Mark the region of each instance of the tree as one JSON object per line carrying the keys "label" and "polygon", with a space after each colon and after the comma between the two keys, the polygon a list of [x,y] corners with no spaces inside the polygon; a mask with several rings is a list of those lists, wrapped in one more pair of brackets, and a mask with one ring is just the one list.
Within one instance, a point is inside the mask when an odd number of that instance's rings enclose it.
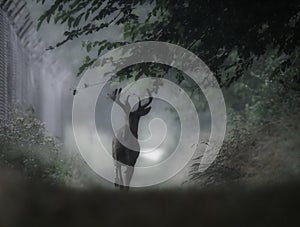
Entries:
{"label": "tree", "polygon": [[[110,26],[115,25],[123,27],[123,40],[116,42],[106,40],[90,41],[83,44],[86,49],[87,53],[96,48],[99,56],[105,51],[129,43],[140,41],[152,40],[168,42],[182,46],[197,54],[211,69],[215,74],[221,86],[228,86],[242,76],[245,71],[249,69],[255,59],[257,59],[271,49],[277,49],[277,55],[285,54],[289,56],[274,71],[283,71],[293,64],[293,59],[298,58],[297,46],[299,48],[300,36],[299,22],[300,18],[300,0],[280,1],[241,1],[229,0],[225,1],[207,0],[149,0],[121,0],[117,1],[109,0],[105,1],[93,0],[82,1],[78,0],[56,0],[48,10],[43,13],[39,19],[38,27],[42,25],[45,21],[49,23],[52,18],[55,23],[68,24],[68,29],[64,34],[65,38],[49,49],[57,48],[78,37],[101,31]],[[147,68],[140,65],[126,69],[126,77],[138,77],[144,73],[154,76],[163,76],[169,67],[163,67],[156,64],[149,64]],[[79,70],[78,76],[96,60],[97,56],[87,56]],[[289,78],[299,84],[299,74]],[[140,8],[145,8],[147,13],[138,13]],[[44,4],[45,0],[37,0]]]}

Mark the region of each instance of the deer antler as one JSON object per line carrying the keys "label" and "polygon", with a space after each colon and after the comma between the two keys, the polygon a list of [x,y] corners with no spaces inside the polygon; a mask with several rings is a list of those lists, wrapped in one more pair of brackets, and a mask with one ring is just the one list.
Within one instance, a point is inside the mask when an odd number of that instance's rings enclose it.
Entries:
{"label": "deer antler", "polygon": [[131,109],[131,107],[129,103],[129,94],[127,97],[125,103],[122,103],[120,100],[120,96],[122,89],[123,88],[118,88],[120,89],[115,89],[115,90],[112,94],[108,94],[109,97],[115,102],[123,109],[125,113],[129,113]]}
{"label": "deer antler", "polygon": [[138,100],[139,98],[138,110],[144,109],[148,106],[150,105],[153,100],[152,94],[148,88],[147,91],[149,96],[148,101],[144,104],[142,105],[140,98],[139,96]]}

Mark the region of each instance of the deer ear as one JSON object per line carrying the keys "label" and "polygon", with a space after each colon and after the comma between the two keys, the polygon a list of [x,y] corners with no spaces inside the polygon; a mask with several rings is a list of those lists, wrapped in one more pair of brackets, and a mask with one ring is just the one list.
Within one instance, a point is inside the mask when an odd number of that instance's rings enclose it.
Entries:
{"label": "deer ear", "polygon": [[145,116],[146,115],[150,112],[151,108],[152,107],[149,107],[138,111],[138,114],[141,116]]}

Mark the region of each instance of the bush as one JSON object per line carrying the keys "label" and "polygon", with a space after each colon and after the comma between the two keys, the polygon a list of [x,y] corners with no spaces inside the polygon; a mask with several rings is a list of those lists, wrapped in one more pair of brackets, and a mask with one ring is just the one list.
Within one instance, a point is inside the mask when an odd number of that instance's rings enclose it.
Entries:
{"label": "bush", "polygon": [[227,133],[224,143],[214,163],[204,172],[198,172],[201,156],[195,158],[190,171],[190,181],[199,183],[202,185],[247,181],[254,179],[258,181],[266,181],[270,179],[283,180],[288,177],[299,175],[300,171],[300,164],[299,155],[297,155],[299,143],[297,135],[299,134],[300,84],[300,59],[298,54],[294,62],[288,69],[284,70],[284,74],[279,71],[273,71],[276,65],[281,59],[275,58],[269,54],[266,58],[256,62],[246,75],[228,89],[224,90],[228,116]]}
{"label": "bush", "polygon": [[5,119],[0,121],[0,166],[6,168],[22,171],[26,177],[32,180],[37,180],[49,183],[63,183],[70,174],[70,169],[66,164],[66,160],[63,156],[60,148],[57,144],[53,137],[47,136],[44,124],[35,118],[33,114],[29,113],[21,114],[15,110],[10,112],[9,116]]}

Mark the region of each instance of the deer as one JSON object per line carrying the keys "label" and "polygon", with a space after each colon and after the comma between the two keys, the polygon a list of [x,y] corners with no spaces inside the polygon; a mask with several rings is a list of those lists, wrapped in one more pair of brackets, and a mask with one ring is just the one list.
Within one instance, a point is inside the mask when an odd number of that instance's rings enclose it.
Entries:
{"label": "deer", "polygon": [[[140,146],[138,140],[138,130],[139,124],[141,117],[147,115],[151,109],[150,105],[153,99],[151,92],[147,89],[149,97],[146,103],[142,105],[142,102],[139,97],[138,107],[133,111],[131,107],[129,101],[129,94],[123,104],[120,99],[122,88],[118,88],[120,89],[115,89],[113,93],[109,95],[112,100],[121,107],[125,114],[126,120],[125,126],[118,130],[113,137],[112,142],[112,156],[114,160],[116,178],[115,176],[115,187],[123,188],[129,190],[129,186],[134,172],[135,165],[139,156],[140,152]],[[120,142],[117,138],[123,138],[126,144],[130,144],[130,148],[127,147]],[[123,182],[122,174],[122,166],[126,166],[125,174],[125,178]],[[130,136],[130,132],[132,136],[134,137]]]}

